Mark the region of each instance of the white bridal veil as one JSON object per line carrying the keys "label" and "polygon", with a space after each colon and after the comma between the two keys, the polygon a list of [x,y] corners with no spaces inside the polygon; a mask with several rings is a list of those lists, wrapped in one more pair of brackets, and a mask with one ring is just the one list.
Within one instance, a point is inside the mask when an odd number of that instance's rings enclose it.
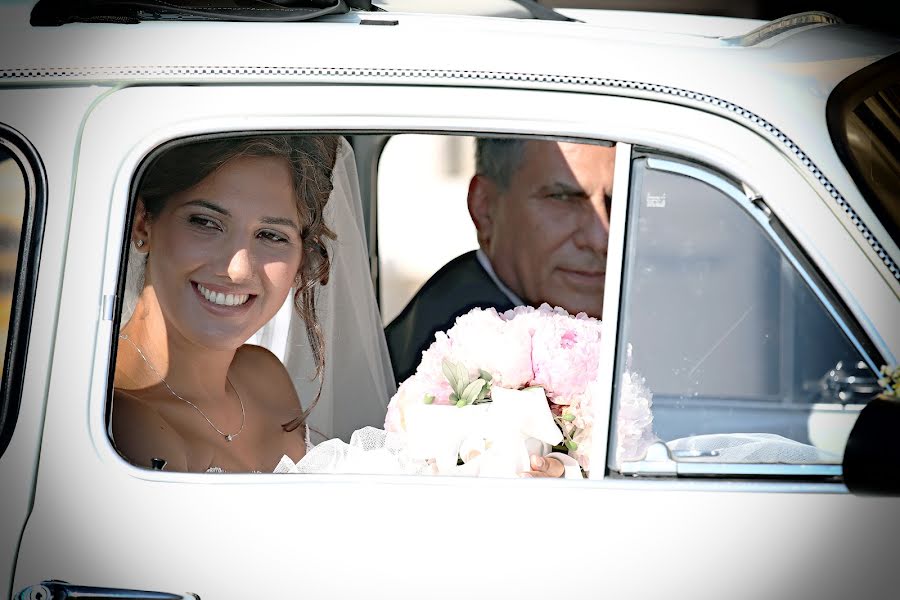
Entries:
{"label": "white bridal veil", "polygon": [[[319,288],[317,298],[317,312],[325,342],[325,371],[321,398],[307,420],[314,444],[335,436],[348,442],[353,431],[369,425],[382,427],[388,401],[396,389],[370,273],[358,178],[352,147],[343,138],[333,174],[334,188],[325,211],[325,219],[338,238],[328,245],[331,262],[331,273],[328,284]],[[296,314],[290,296],[277,315],[248,341],[268,348],[284,362],[294,382],[303,406],[307,407],[315,397],[319,383],[312,378],[315,367],[303,320]],[[129,257],[126,289],[123,301],[122,325],[131,317],[143,279],[143,255],[131,250]]]}

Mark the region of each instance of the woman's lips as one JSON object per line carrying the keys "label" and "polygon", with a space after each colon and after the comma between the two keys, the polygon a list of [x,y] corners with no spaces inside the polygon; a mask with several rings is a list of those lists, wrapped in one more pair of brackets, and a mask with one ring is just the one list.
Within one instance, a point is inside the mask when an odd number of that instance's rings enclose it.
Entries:
{"label": "woman's lips", "polygon": [[213,289],[213,286],[201,284],[197,282],[191,281],[192,287],[195,293],[204,307],[216,314],[223,315],[232,315],[245,312],[254,302],[257,297],[257,294],[243,293],[239,291],[227,291],[220,287]]}

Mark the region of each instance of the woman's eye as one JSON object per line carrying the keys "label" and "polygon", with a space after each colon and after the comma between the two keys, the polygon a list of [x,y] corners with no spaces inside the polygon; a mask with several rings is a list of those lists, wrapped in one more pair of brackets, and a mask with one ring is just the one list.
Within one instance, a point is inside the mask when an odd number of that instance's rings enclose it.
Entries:
{"label": "woman's eye", "polygon": [[218,222],[213,219],[200,215],[193,215],[189,217],[189,221],[191,224],[203,229],[222,230],[222,228]]}
{"label": "woman's eye", "polygon": [[266,230],[259,232],[258,236],[270,242],[277,243],[288,243],[289,239],[283,235],[277,232],[269,230]]}

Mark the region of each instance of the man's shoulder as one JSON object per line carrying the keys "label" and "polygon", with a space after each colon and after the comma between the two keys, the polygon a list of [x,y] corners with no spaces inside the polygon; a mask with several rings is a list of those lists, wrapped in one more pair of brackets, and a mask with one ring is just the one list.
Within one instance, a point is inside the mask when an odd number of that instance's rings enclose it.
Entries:
{"label": "man's shoulder", "polygon": [[477,259],[476,251],[469,251],[448,262],[426,281],[414,297],[414,301],[417,297],[442,295],[446,292],[451,291],[457,293],[466,288],[480,288],[484,286],[499,291],[493,283]]}
{"label": "man's shoulder", "polygon": [[475,306],[507,309],[512,303],[495,284],[479,262],[475,251],[470,251],[450,261],[434,274],[417,292],[397,318],[389,326],[402,323],[411,317],[420,318],[425,314],[433,316],[435,320],[442,321],[461,310],[467,310]]}
{"label": "man's shoulder", "polygon": [[387,341],[398,381],[405,379],[414,369],[421,357],[421,352],[430,345],[436,332],[448,329],[457,317],[476,307],[487,308],[492,307],[501,312],[513,307],[513,303],[497,286],[478,261],[475,251],[470,251],[452,260],[435,273],[418,291],[403,310],[386,328]]}

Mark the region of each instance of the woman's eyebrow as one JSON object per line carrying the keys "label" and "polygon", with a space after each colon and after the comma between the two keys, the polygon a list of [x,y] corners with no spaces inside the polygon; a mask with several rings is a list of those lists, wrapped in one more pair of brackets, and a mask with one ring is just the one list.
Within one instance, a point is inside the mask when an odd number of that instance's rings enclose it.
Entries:
{"label": "woman's eyebrow", "polygon": [[259,220],[264,224],[277,225],[281,225],[285,226],[290,227],[298,232],[300,231],[300,229],[296,222],[291,219],[283,217],[270,217],[263,217]]}
{"label": "woman's eyebrow", "polygon": [[223,215],[224,216],[231,216],[231,213],[227,210],[219,205],[207,200],[200,199],[196,199],[185,203],[185,206],[200,206],[208,209]]}
{"label": "woman's eyebrow", "polygon": [[[203,207],[225,216],[230,217],[231,213],[223,207],[213,202],[202,199],[196,199],[185,203],[185,206],[198,206]],[[272,225],[281,225],[289,227],[299,232],[301,227],[293,220],[285,217],[266,216],[259,219],[261,223]]]}

